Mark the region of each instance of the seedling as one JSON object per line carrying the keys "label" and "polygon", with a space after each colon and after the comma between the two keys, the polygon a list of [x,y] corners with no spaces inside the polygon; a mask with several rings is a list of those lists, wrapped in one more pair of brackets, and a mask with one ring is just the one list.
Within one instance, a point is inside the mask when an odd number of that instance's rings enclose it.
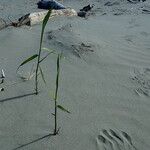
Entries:
{"label": "seedling", "polygon": [[52,134],[57,135],[59,131],[59,129],[57,123],[57,108],[58,108],[63,111],[69,113],[71,112],[69,111],[62,106],[60,105],[58,105],[58,94],[59,84],[60,70],[60,60],[61,56],[62,55],[58,54],[57,59],[57,71],[55,85],[56,88],[55,89],[54,101],[55,103],[54,104],[55,110],[53,114],[52,114],[54,117],[55,122],[54,127],[54,133]]}
{"label": "seedling", "polygon": [[[35,94],[37,95],[39,91],[38,88],[38,73],[39,75],[38,71],[40,71],[40,73],[44,82],[46,83],[42,69],[40,65],[41,62],[46,59],[49,54],[54,53],[54,52],[49,50],[50,49],[45,48],[42,48],[43,37],[45,28],[51,13],[51,10],[49,10],[45,17],[43,21],[41,34],[40,45],[39,49],[38,54],[35,54],[31,56],[27,59],[21,63],[17,70],[22,66],[35,59],[37,59],[37,61],[35,73]],[[57,67],[56,67],[57,69],[55,85],[56,89],[55,87],[54,103],[55,101],[54,106],[54,113],[51,114],[54,116],[54,130],[53,135],[57,135],[59,131],[58,125],[57,123],[58,117],[57,119],[58,113],[57,115],[58,109],[59,109],[65,112],[70,113],[70,111],[69,111],[62,106],[58,104],[58,93],[59,85],[60,69],[60,60],[62,55],[60,54],[58,54],[57,59]],[[44,56],[46,57],[41,58],[41,55],[42,49],[44,49],[49,51],[48,55]]]}
{"label": "seedling", "polygon": [[[39,53],[38,51],[38,56],[36,57],[38,57],[36,70],[35,81],[35,91],[37,95],[38,93],[38,72],[40,65],[39,65],[41,61],[40,62],[41,57],[42,45],[44,32],[45,28],[50,16],[51,12],[51,10],[49,10],[45,17],[43,21],[41,35],[40,44]],[[40,68],[40,70],[43,80],[44,78],[42,71],[42,68]]]}
{"label": "seedling", "polygon": [[42,69],[42,67],[40,67],[40,63],[44,60],[45,60],[45,59],[48,55],[52,53],[52,51],[47,55],[43,58],[41,58],[42,47],[43,39],[44,31],[49,18],[51,13],[51,10],[49,10],[45,17],[43,21],[41,35],[40,42],[40,46],[38,52],[38,54],[35,54],[31,56],[24,61],[20,64],[17,70],[17,72],[19,68],[24,65],[28,63],[33,60],[37,59],[36,67],[35,72],[35,94],[37,95],[39,91],[38,88],[38,73],[39,75],[38,71],[39,73],[39,70],[41,75],[44,82],[45,83],[46,83]]}

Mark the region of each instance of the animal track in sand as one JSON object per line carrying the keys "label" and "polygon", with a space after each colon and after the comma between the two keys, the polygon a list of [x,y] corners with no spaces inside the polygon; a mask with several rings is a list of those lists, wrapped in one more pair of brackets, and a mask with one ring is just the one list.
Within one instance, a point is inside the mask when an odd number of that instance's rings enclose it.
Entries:
{"label": "animal track in sand", "polygon": [[150,68],[143,68],[141,69],[134,69],[134,73],[133,71],[132,76],[131,78],[133,82],[134,81],[137,85],[137,89],[136,87],[135,92],[139,95],[144,95],[149,97],[150,95]]}
{"label": "animal track in sand", "polygon": [[127,41],[128,44],[132,44],[130,43],[134,44],[134,39],[137,38],[133,35],[127,35],[122,38],[126,39],[124,40]]}
{"label": "animal track in sand", "polygon": [[110,129],[109,130],[103,129],[97,137],[96,139],[98,148],[100,150],[136,150],[138,149],[134,146],[131,136],[127,133],[123,131],[117,131]]}

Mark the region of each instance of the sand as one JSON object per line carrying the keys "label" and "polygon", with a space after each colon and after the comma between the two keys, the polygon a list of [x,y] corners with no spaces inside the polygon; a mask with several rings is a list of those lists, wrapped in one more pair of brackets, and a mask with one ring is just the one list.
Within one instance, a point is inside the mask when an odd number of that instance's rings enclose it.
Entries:
{"label": "sand", "polygon": [[[83,1],[64,0],[63,4],[69,7],[76,9],[77,11],[87,4],[95,4],[94,8],[85,19],[77,17],[57,17],[49,21],[44,36],[43,47],[54,49],[58,52],[62,51],[64,59],[61,60],[61,75],[58,102],[72,112],[69,114],[59,111],[58,116],[58,124],[60,128],[61,126],[59,135],[45,138],[31,144],[29,143],[48,134],[53,132],[54,126],[54,119],[52,115],[54,105],[52,98],[55,89],[56,59],[56,55],[50,55],[42,65],[43,70],[47,82],[46,86],[43,82],[41,78],[39,79],[40,93],[36,96],[31,94],[34,90],[34,79],[23,81],[19,76],[24,76],[28,78],[33,62],[19,69],[19,74],[15,74],[18,66],[24,59],[37,52],[39,45],[41,25],[30,27],[25,26],[18,28],[9,27],[0,31],[0,69],[4,69],[6,76],[5,81],[0,87],[4,87],[4,91],[0,92],[0,150],[12,150],[22,145],[20,149],[25,150],[123,150],[149,150],[150,144],[150,116],[150,41],[150,32],[149,27],[150,25],[149,12],[142,9],[150,10],[150,3],[149,1],[132,4],[124,0],[111,1],[111,3],[105,0]],[[8,16],[14,20],[27,13],[37,11],[36,4],[37,0],[13,0],[10,2],[7,0],[1,0],[0,5],[0,11],[1,17],[9,22]],[[42,57],[48,52],[44,51]]]}

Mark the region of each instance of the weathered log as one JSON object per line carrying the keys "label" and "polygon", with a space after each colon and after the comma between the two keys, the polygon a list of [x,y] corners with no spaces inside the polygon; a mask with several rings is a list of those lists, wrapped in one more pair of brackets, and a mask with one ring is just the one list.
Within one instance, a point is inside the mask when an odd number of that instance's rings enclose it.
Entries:
{"label": "weathered log", "polygon": [[[18,19],[18,21],[9,23],[8,25],[5,21],[6,20],[0,19],[0,30],[9,26],[19,27],[25,25],[30,26],[38,24],[41,22],[42,22],[48,11],[46,10],[47,11],[36,12],[27,14]],[[52,11],[50,17],[50,19],[54,17],[61,16],[78,16],[78,14],[74,9],[68,8],[67,9],[53,10]]]}
{"label": "weathered log", "polygon": [[[43,11],[39,12],[36,12],[28,14],[27,14],[24,16],[20,18],[19,18],[18,22],[14,23],[14,26],[18,27],[24,25],[33,26],[31,25],[40,24],[38,23],[42,22],[48,11]],[[73,9],[69,8],[68,9],[54,10],[52,10],[50,17],[50,19],[57,16],[77,16],[77,12]]]}

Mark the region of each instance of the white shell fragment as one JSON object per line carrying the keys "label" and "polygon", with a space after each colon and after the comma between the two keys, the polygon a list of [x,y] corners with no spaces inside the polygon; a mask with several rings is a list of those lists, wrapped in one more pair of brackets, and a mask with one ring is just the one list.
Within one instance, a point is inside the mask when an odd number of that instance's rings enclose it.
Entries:
{"label": "white shell fragment", "polygon": [[5,74],[3,68],[1,71],[1,78],[5,78]]}

